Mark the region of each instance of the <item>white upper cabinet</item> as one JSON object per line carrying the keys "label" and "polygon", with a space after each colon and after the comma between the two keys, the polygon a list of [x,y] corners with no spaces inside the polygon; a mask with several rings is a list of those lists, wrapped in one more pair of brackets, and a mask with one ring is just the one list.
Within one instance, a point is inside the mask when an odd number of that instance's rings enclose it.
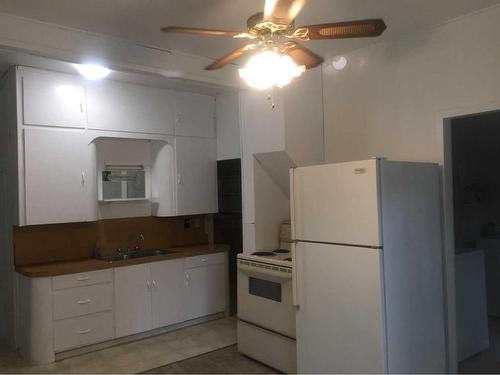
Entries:
{"label": "white upper cabinet", "polygon": [[26,125],[38,125],[77,128],[84,128],[86,125],[86,108],[85,91],[81,79],[77,76],[24,68],[20,68],[20,78],[22,82],[23,122]]}
{"label": "white upper cabinet", "polygon": [[216,137],[215,124],[215,100],[213,97],[204,95],[184,92],[175,92],[175,135],[210,138]]}
{"label": "white upper cabinet", "polygon": [[95,220],[94,207],[97,199],[92,195],[93,190],[90,184],[95,170],[91,164],[91,159],[85,131],[76,129],[65,129],[26,127],[24,131],[25,200],[26,220],[27,225],[86,221]]}
{"label": "white upper cabinet", "polygon": [[142,133],[165,134],[173,135],[174,131],[173,99],[171,91],[132,84],[108,81],[88,82],[86,86],[87,90],[88,110],[88,127],[92,129],[120,131]]}
{"label": "white upper cabinet", "polygon": [[182,215],[203,214],[217,212],[216,175],[216,139],[211,139],[180,137],[176,137],[177,188],[177,215]]}

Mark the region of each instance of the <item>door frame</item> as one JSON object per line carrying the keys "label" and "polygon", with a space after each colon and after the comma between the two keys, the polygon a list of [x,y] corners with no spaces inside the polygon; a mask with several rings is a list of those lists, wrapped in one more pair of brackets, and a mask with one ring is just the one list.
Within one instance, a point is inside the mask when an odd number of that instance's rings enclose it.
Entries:
{"label": "door frame", "polygon": [[495,112],[500,110],[500,101],[495,101],[454,108],[437,112],[436,119],[438,157],[437,161],[441,170],[442,203],[443,211],[442,210],[443,269],[446,326],[445,329],[448,356],[447,361],[447,370],[451,373],[457,373],[458,368],[456,322],[455,268],[454,265],[455,252],[454,229],[453,190],[452,157],[451,128],[453,120],[460,117],[477,115],[490,112]]}

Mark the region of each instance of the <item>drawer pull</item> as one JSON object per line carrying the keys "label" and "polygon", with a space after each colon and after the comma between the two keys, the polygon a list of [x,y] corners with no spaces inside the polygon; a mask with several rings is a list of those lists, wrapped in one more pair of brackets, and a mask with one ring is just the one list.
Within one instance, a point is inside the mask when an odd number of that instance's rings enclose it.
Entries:
{"label": "drawer pull", "polygon": [[202,257],[201,262],[207,262],[208,260],[208,258],[203,258]]}
{"label": "drawer pull", "polygon": [[78,301],[78,304],[86,304],[91,302],[91,299],[84,299],[86,300],[82,300]]}
{"label": "drawer pull", "polygon": [[87,276],[83,277],[79,277],[75,280],[80,281],[84,281],[89,280],[89,277]]}
{"label": "drawer pull", "polygon": [[83,330],[79,330],[78,333],[81,334],[86,334],[91,332],[93,330],[89,329],[85,329]]}

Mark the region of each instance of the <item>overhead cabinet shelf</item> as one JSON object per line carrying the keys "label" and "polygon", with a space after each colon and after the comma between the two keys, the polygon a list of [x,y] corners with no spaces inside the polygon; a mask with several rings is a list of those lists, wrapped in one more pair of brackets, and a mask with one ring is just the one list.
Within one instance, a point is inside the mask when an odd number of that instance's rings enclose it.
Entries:
{"label": "overhead cabinet shelf", "polygon": [[[20,225],[91,221],[104,217],[99,203],[117,202],[136,206],[118,212],[115,217],[156,215],[169,216],[217,212],[216,177],[215,103],[212,97],[111,81],[84,82],[79,76],[17,67],[18,102],[22,103],[18,125],[23,131],[24,138],[19,162],[20,174],[26,181],[20,181]],[[123,181],[116,182],[117,170],[99,170],[95,137],[130,142],[121,149],[123,155],[133,154],[139,144],[132,144],[134,139],[149,143],[146,159],[150,164],[139,171],[126,170]],[[151,202],[134,211],[140,201]],[[116,163],[123,160],[104,160]]]}

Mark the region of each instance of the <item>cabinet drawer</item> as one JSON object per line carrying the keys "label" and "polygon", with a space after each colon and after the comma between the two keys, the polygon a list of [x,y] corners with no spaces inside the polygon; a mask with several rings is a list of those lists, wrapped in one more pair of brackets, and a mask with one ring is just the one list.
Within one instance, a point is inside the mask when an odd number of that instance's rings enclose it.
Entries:
{"label": "cabinet drawer", "polygon": [[53,292],[53,308],[54,320],[57,320],[85,315],[103,311],[112,310],[113,306],[113,284],[109,283],[61,290]]}
{"label": "cabinet drawer", "polygon": [[113,269],[106,269],[108,270],[103,270],[81,273],[58,276],[52,278],[52,289],[55,290],[64,289],[96,284],[107,283],[111,282],[113,277],[112,275]]}
{"label": "cabinet drawer", "polygon": [[56,352],[100,342],[114,338],[114,321],[112,312],[106,312],[80,317],[54,322],[54,351]]}
{"label": "cabinet drawer", "polygon": [[208,265],[224,263],[226,258],[226,252],[219,252],[221,253],[210,254],[191,257],[186,258],[185,263],[185,268],[191,268]]}

